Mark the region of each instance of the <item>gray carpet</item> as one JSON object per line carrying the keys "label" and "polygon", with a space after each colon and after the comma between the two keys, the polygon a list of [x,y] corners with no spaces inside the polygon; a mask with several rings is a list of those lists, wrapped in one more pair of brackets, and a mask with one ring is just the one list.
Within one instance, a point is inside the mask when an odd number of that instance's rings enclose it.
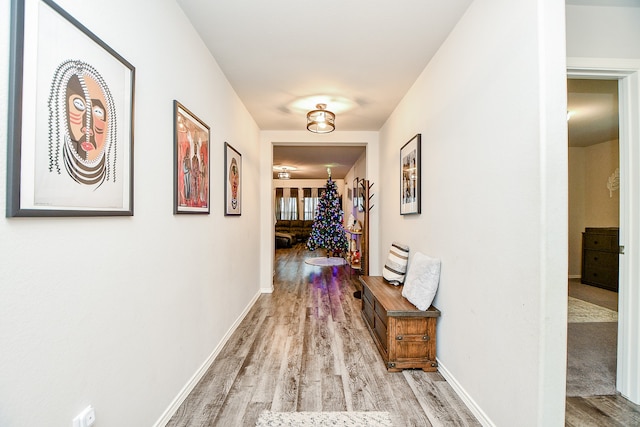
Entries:
{"label": "gray carpet", "polygon": [[569,290],[569,311],[567,343],[567,397],[583,397],[609,395],[616,395],[617,333],[617,319],[618,293],[580,283],[580,279],[570,279],[568,284]]}
{"label": "gray carpet", "polygon": [[616,394],[617,330],[617,322],[583,322],[581,323],[568,323],[567,386],[567,397],[581,397]]}

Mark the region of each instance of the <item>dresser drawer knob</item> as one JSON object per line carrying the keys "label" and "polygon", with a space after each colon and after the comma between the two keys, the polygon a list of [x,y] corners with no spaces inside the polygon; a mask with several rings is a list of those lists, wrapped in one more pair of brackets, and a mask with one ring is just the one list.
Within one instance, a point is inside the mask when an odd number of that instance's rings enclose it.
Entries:
{"label": "dresser drawer knob", "polygon": [[422,337],[423,341],[429,341],[430,337],[427,335],[425,335]]}
{"label": "dresser drawer knob", "polygon": [[402,335],[398,335],[397,337],[396,335],[396,340],[400,340],[399,341],[403,339],[403,336]]}

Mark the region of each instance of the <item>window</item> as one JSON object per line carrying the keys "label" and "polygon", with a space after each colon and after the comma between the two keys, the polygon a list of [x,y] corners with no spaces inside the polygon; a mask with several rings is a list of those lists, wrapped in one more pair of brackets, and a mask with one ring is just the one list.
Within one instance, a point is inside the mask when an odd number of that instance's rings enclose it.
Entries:
{"label": "window", "polygon": [[298,220],[298,188],[276,188],[275,207],[276,215],[276,219],[283,220]]}
{"label": "window", "polygon": [[316,216],[319,198],[319,194],[325,189],[323,188],[304,188],[303,191],[304,217],[305,220],[315,220],[315,216]]}

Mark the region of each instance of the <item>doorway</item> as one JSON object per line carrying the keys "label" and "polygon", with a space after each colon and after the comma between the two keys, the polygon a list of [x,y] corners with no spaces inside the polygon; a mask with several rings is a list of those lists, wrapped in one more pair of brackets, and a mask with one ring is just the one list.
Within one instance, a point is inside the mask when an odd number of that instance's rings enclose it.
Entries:
{"label": "doorway", "polygon": [[[288,247],[283,238],[277,239],[282,235],[293,234],[293,243],[298,244],[306,240],[310,232],[319,196],[326,185],[330,172],[332,180],[336,182],[341,199],[345,218],[353,211],[353,198],[351,184],[353,177],[366,175],[366,144],[327,144],[321,145],[293,143],[274,144],[272,149],[273,187],[273,197],[272,206],[276,237],[274,244],[275,248]],[[283,170],[287,171],[287,175],[280,174]]]}
{"label": "doorway", "polygon": [[569,186],[569,279],[567,341],[567,384],[566,391],[568,397],[584,397],[616,394],[616,382],[618,293],[618,238],[620,205],[619,178],[619,120],[618,79],[577,79],[567,79]]}
{"label": "doorway", "polygon": [[640,270],[635,260],[639,259],[638,247],[640,243],[640,192],[636,184],[640,178],[640,110],[639,104],[640,94],[640,62],[636,60],[604,60],[596,58],[568,58],[568,78],[617,80],[619,99],[619,141],[620,163],[619,178],[620,182],[619,247],[624,248],[623,255],[619,256],[619,274],[616,382],[616,388],[622,396],[634,403],[640,403],[640,325],[638,312],[640,308],[640,293],[634,284],[640,280]]}

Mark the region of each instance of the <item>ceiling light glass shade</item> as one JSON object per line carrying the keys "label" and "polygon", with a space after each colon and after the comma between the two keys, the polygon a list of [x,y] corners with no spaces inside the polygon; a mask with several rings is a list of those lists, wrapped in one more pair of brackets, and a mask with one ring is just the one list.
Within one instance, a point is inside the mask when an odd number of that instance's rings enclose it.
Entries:
{"label": "ceiling light glass shade", "polygon": [[278,178],[281,179],[290,179],[290,173],[286,171],[283,171],[278,173]]}
{"label": "ceiling light glass shade", "polygon": [[333,112],[326,110],[326,104],[319,104],[315,106],[318,108],[307,113],[307,129],[312,132],[317,133],[329,133],[335,130],[335,115]]}

